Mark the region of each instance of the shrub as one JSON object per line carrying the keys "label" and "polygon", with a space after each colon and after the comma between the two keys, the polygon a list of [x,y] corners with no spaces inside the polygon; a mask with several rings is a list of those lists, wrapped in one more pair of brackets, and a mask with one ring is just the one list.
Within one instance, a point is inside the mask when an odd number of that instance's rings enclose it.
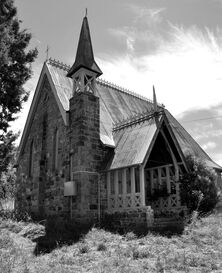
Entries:
{"label": "shrub", "polygon": [[8,210],[1,209],[3,210],[0,210],[0,217],[4,220],[8,220],[10,219],[16,221],[21,221],[30,222],[32,221],[31,216],[25,211],[20,211],[15,209],[13,210],[10,209]]}
{"label": "shrub", "polygon": [[216,173],[212,168],[207,167],[205,163],[199,159],[196,159],[190,155],[186,157],[186,161],[188,165],[189,172],[185,173],[181,176],[179,181],[180,183],[180,187],[181,199],[182,203],[186,204],[190,211],[198,210],[199,212],[204,213],[211,211],[214,209],[218,201],[218,189],[216,185],[216,177],[217,179]]}

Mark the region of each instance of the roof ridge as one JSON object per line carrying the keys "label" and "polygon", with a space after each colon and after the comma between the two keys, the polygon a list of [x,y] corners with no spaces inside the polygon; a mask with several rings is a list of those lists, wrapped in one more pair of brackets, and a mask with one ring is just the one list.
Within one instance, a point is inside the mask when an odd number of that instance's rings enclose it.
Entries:
{"label": "roof ridge", "polygon": [[[115,84],[106,80],[101,78],[99,80],[97,77],[96,82],[104,86],[106,86],[116,90],[132,96],[138,99],[149,102],[149,103],[153,104],[153,101],[150,99],[137,93],[130,90],[121,86]],[[71,66],[68,65],[60,61],[50,58],[46,61],[51,65],[60,68],[67,72],[70,70]],[[160,107],[164,107],[164,105],[160,103],[158,103],[159,108]]]}
{"label": "roof ridge", "polygon": [[[97,82],[101,84],[102,85],[107,86],[116,90],[127,94],[142,100],[148,101],[148,102],[153,104],[153,101],[152,100],[147,98],[147,97],[141,95],[128,89],[121,86],[115,84],[111,82],[104,80],[106,79],[99,78],[101,79],[97,79]],[[164,105],[160,104],[158,105],[164,107],[162,106]]]}
{"label": "roof ridge", "polygon": [[122,129],[126,127],[132,126],[132,125],[140,123],[150,119],[160,114],[163,111],[156,112],[155,113],[154,108],[152,112],[149,111],[141,112],[122,120],[122,121],[115,123],[112,130],[115,131],[121,130]]}
{"label": "roof ridge", "polygon": [[47,60],[47,64],[48,63],[53,66],[57,67],[66,71],[69,71],[71,67],[71,66],[68,65],[64,63],[54,59],[50,58]]}

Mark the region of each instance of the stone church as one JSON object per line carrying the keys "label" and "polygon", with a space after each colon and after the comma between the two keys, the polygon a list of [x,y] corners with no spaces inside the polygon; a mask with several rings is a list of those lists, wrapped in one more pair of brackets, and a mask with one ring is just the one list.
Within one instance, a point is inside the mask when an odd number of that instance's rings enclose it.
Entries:
{"label": "stone church", "polygon": [[185,156],[191,154],[201,159],[209,166],[215,169],[220,177],[222,168],[214,162],[163,105],[157,104],[154,90],[154,101],[150,100],[99,78],[103,71],[95,62],[87,17],[84,17],[80,34],[76,57],[72,67],[51,59],[45,61],[38,82],[20,143],[17,170],[17,190],[16,207],[21,210],[26,210],[34,216],[42,219],[52,216],[71,219],[77,223],[94,223],[101,220],[106,216],[112,216],[113,221],[123,226],[132,225],[144,225],[148,227],[154,225],[156,219],[161,216],[178,218],[186,213],[186,208],[180,201],[180,186],[177,182],[181,173],[188,171]]}

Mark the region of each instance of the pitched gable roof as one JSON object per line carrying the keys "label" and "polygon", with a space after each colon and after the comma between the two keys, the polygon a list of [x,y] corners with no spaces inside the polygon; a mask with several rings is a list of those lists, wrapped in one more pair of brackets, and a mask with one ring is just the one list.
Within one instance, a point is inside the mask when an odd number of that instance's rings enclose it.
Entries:
{"label": "pitched gable roof", "polygon": [[149,118],[141,122],[137,122],[133,123],[133,122],[127,126],[121,128],[121,127],[113,132],[114,140],[116,144],[115,154],[110,164],[109,169],[115,169],[135,165],[142,164],[147,154],[152,147],[152,143],[153,143],[158,133],[158,129],[154,118]]}
{"label": "pitched gable roof", "polygon": [[[103,144],[114,148],[119,157],[115,162],[122,162],[121,166],[132,164],[141,164],[143,158],[147,150],[156,131],[156,126],[152,120],[146,121],[143,125],[139,124],[125,130],[124,134],[120,131],[113,132],[114,125],[117,124],[121,125],[121,121],[129,119],[130,120],[137,115],[139,115],[152,112],[154,108],[152,101],[125,89],[102,80],[98,79],[97,78],[95,95],[100,98],[100,138]],[[51,86],[65,124],[68,125],[69,100],[72,95],[72,80],[66,76],[67,73],[70,67],[62,63],[50,59],[44,64],[31,107],[20,144],[20,151],[24,144],[35,105],[36,101],[44,74],[48,75],[49,81]],[[165,109],[164,111],[169,121],[169,124],[183,152],[183,153],[190,152],[204,160],[208,165],[214,168],[222,169],[219,165],[214,162],[201,148],[198,144],[187,132],[173,116]],[[127,143],[134,141],[134,143],[138,148],[137,154],[130,157],[131,151],[127,147],[127,159],[122,156],[122,152],[118,143],[123,143],[124,139],[125,141],[123,146],[126,147]],[[163,109],[163,105],[159,105],[159,108]]]}
{"label": "pitched gable roof", "polygon": [[[152,111],[153,105],[151,101],[130,91],[107,82],[103,80],[96,80],[96,86],[95,95],[100,98],[100,137],[103,144],[113,147],[115,146],[112,133],[112,129],[114,124],[120,122],[121,120],[129,118],[139,113]],[[66,76],[67,71],[71,68],[62,63],[50,59],[46,64],[48,70],[51,76],[52,81],[56,90],[56,94],[60,100],[63,106],[64,111],[69,111],[69,100],[72,94],[72,80]]]}
{"label": "pitched gable roof", "polygon": [[178,142],[184,154],[190,154],[199,158],[204,161],[207,165],[207,166],[218,169],[222,169],[219,165],[212,160],[209,156],[192,137],[182,126],[170,113],[169,111],[165,109],[164,111],[168,119],[169,123]]}
{"label": "pitched gable roof", "polygon": [[19,160],[20,155],[24,147],[28,134],[35,112],[38,102],[40,95],[43,82],[46,76],[49,81],[49,83],[51,87],[52,92],[54,96],[63,119],[63,120],[66,126],[68,123],[67,115],[65,105],[66,107],[68,99],[69,93],[70,92],[64,93],[66,89],[65,86],[62,89],[61,86],[56,86],[55,82],[55,78],[49,69],[48,63],[44,62],[42,70],[40,74],[38,82],[35,91],[29,111],[25,125],[20,142],[17,160]]}

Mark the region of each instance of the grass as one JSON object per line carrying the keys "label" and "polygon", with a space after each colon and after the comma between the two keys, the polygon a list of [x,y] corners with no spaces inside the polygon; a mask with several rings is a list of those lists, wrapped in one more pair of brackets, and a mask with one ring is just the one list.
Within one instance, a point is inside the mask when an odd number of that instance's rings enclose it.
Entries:
{"label": "grass", "polygon": [[42,236],[44,231],[42,226],[31,223],[7,221],[2,221],[0,228],[0,272],[5,273],[41,273],[48,273],[94,272],[92,273],[113,272],[128,273],[135,272],[194,272],[222,272],[222,214],[217,213],[193,222],[192,225],[187,227],[182,235],[169,238],[159,235],[150,233],[145,236],[138,238],[131,232],[123,236],[100,229],[93,228],[79,240],[71,245],[64,245],[57,248],[50,252],[36,256],[33,254],[36,246],[32,239],[38,236]]}

